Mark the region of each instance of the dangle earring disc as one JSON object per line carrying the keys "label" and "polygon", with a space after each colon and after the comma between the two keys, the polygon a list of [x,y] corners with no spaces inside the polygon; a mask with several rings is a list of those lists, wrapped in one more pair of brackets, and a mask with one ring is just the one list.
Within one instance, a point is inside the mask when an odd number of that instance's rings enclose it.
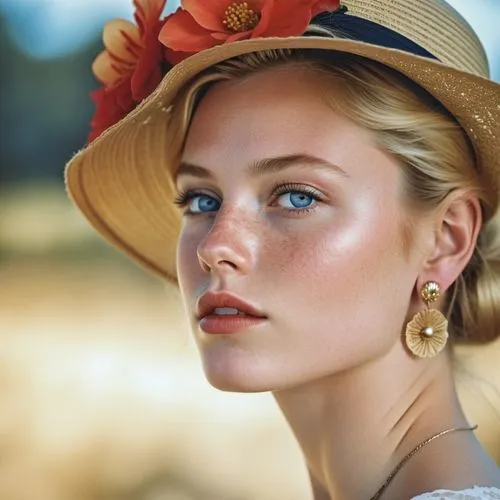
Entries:
{"label": "dangle earring disc", "polygon": [[406,344],[410,351],[416,356],[420,358],[429,358],[433,357],[441,351],[445,346],[448,338],[448,334],[447,330],[448,322],[444,315],[437,309],[429,309],[429,304],[436,301],[440,295],[440,288],[437,282],[429,281],[423,287],[421,291],[421,297],[426,305],[426,309],[416,314],[412,320],[406,327]]}

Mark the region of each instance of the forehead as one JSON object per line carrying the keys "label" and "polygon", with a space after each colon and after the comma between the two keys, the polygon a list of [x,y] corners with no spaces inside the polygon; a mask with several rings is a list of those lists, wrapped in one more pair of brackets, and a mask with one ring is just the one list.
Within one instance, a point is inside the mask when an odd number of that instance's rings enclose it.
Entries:
{"label": "forehead", "polygon": [[310,69],[291,66],[262,71],[245,78],[217,83],[204,96],[196,111],[189,130],[182,161],[211,168],[229,165],[233,168],[243,167],[265,158],[305,154],[323,158],[338,165],[362,163],[375,154],[377,147],[372,133],[357,125],[335,110],[335,99],[342,99],[342,91],[333,84]]}

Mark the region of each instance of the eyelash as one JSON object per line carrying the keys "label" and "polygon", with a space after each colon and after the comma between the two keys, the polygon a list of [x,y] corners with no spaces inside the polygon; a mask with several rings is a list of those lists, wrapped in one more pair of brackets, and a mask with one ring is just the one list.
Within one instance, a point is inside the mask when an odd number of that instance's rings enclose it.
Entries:
{"label": "eyelash", "polygon": [[174,204],[178,206],[183,209],[185,209],[191,200],[199,196],[211,196],[211,195],[201,192],[193,190],[187,190],[185,191],[180,191],[174,200]]}
{"label": "eyelash", "polygon": [[[293,192],[308,195],[317,202],[324,201],[324,198],[319,191],[309,186],[300,184],[288,183],[276,185],[273,189],[273,204],[281,195]],[[200,191],[192,190],[180,191],[173,202],[182,209],[185,209],[191,200],[199,196],[203,196],[214,197],[211,195]],[[316,209],[316,203],[311,206],[303,208],[299,208],[293,209],[282,207],[286,211],[295,215],[300,215],[309,213]],[[185,212],[185,215],[200,215],[197,213],[193,213]]]}
{"label": "eyelash", "polygon": [[[316,202],[324,201],[324,198],[319,191],[309,186],[300,184],[289,183],[285,183],[276,185],[273,190],[274,201],[278,201],[277,200],[281,195],[293,192],[304,194],[312,198]],[[292,209],[281,207],[286,211],[295,215],[307,214],[315,210],[317,202],[308,207]]]}

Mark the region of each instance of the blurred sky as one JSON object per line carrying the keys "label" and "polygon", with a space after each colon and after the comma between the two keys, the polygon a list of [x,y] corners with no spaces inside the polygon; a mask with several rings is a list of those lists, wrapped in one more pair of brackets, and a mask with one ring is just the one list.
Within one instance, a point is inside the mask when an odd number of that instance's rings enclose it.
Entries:
{"label": "blurred sky", "polygon": [[[132,18],[133,11],[132,0],[0,0],[0,13],[7,18],[10,36],[25,51],[34,58],[45,59],[57,58],[77,50],[83,45],[88,43],[101,32],[103,24],[108,20],[115,17]],[[485,47],[489,57],[493,78],[500,81],[500,0],[448,0],[469,22],[477,32]],[[170,0],[167,3],[167,12],[175,9],[180,1]]]}

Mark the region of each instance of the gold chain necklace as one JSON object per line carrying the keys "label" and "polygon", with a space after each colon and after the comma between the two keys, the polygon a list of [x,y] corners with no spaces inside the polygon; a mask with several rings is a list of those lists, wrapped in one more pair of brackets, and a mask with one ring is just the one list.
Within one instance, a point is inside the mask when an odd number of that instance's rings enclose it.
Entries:
{"label": "gold chain necklace", "polygon": [[395,476],[411,457],[432,441],[443,436],[452,432],[461,431],[474,431],[479,427],[476,425],[472,427],[465,427],[457,428],[455,427],[444,430],[426,439],[419,444],[403,458],[389,475],[384,483],[374,496],[372,496],[370,500],[378,500],[389,485]]}

